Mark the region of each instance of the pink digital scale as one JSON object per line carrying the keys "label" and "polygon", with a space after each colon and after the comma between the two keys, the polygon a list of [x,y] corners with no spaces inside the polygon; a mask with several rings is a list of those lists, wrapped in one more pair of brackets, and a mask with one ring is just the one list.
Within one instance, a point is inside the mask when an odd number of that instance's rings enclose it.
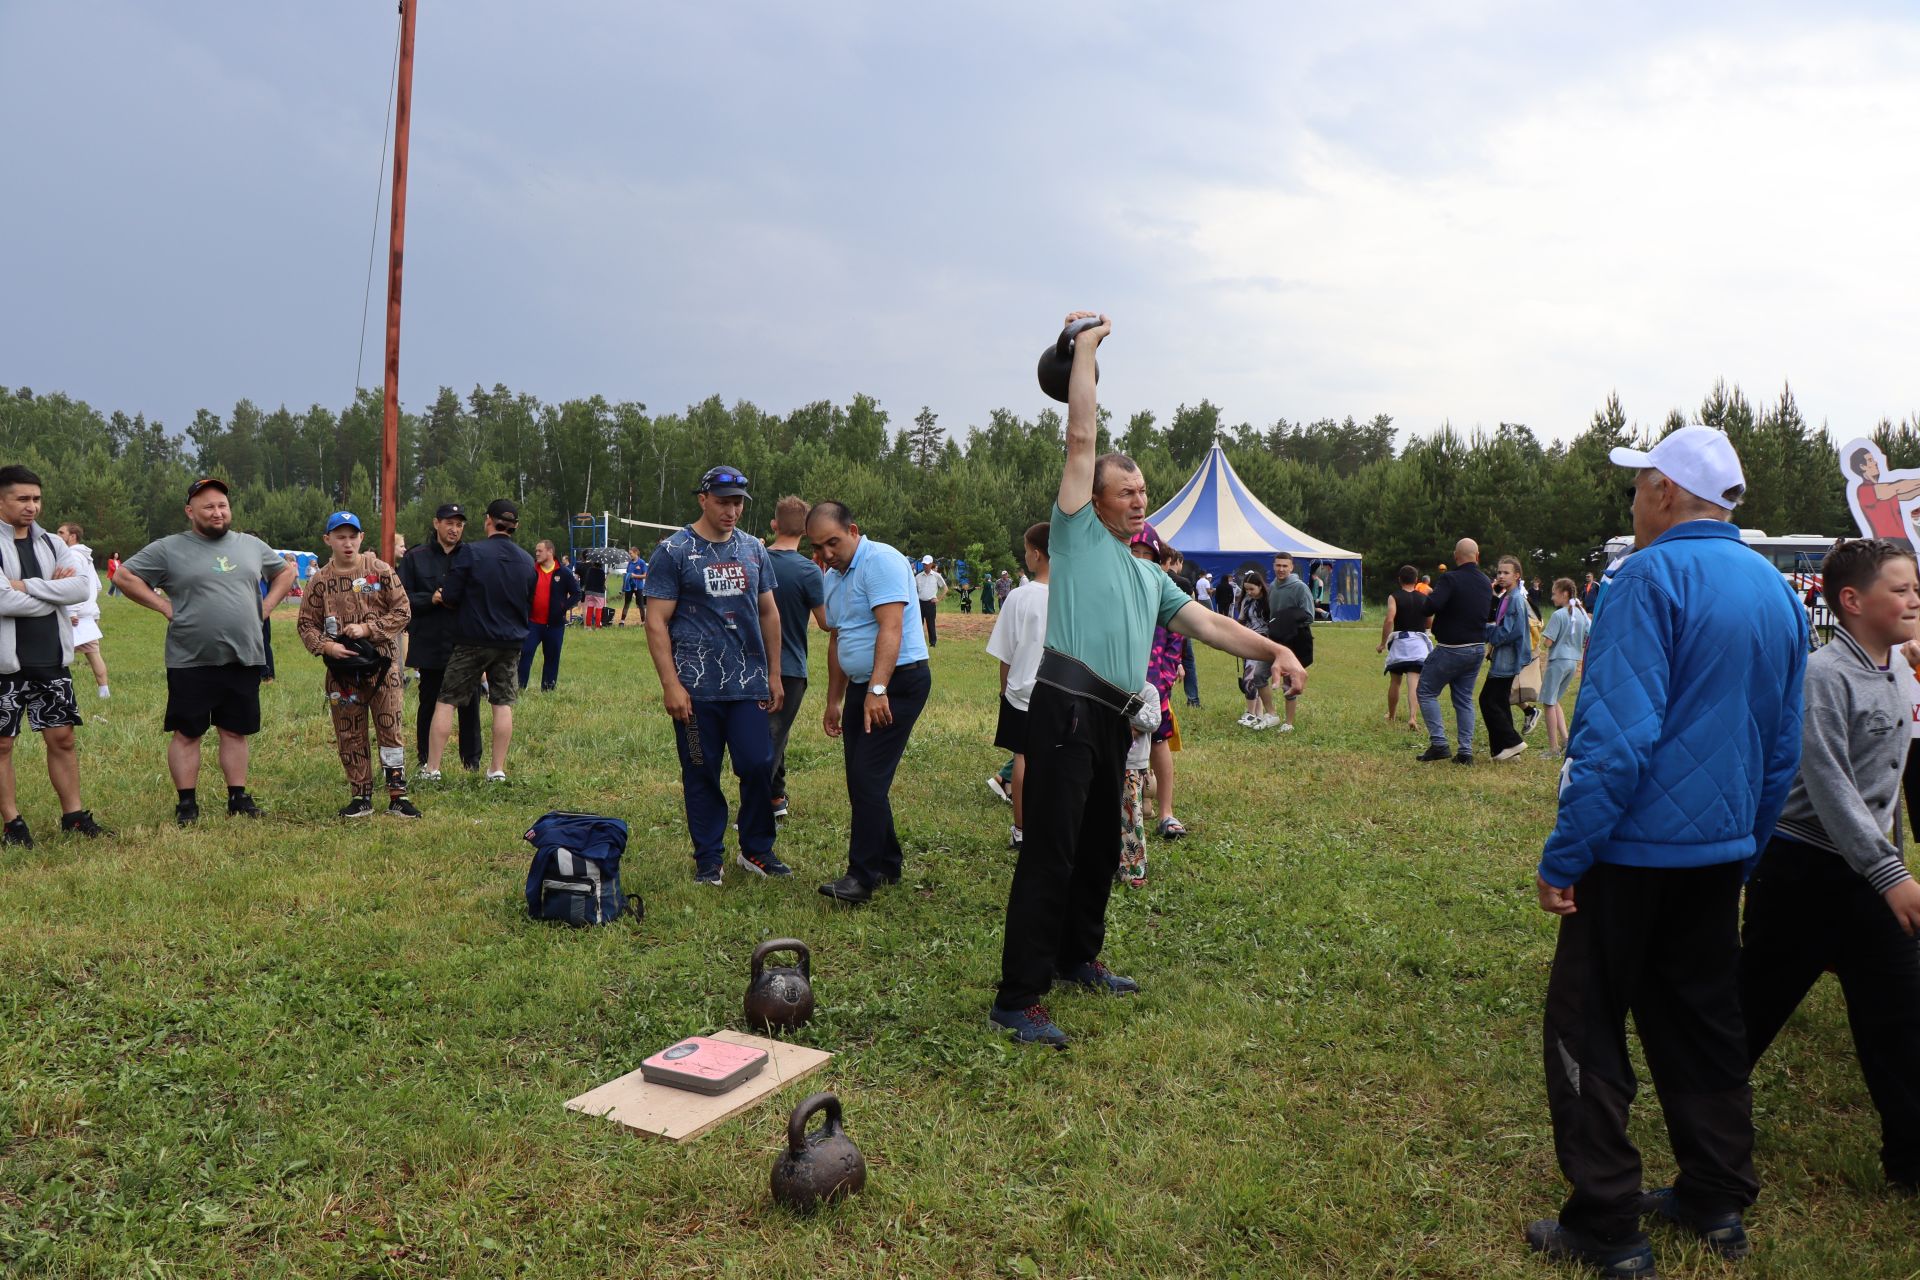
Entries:
{"label": "pink digital scale", "polygon": [[768,1054],[763,1050],[694,1035],[644,1060],[641,1065],[643,1078],[649,1082],[709,1094],[723,1094],[760,1072],[768,1061]]}

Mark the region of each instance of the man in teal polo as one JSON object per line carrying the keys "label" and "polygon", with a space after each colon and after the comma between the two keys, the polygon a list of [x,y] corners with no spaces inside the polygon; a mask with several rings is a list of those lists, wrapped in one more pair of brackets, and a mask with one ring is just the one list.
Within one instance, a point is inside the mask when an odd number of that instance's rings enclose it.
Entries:
{"label": "man in teal polo", "polygon": [[[1190,599],[1156,563],[1131,557],[1128,541],[1146,525],[1147,488],[1135,462],[1120,453],[1096,457],[1097,406],[1094,352],[1112,328],[1104,316],[1077,337],[1070,380],[1066,462],[1051,520],[1047,640],[1029,707],[1024,837],[1009,896],[1001,981],[990,1019],[1022,1042],[1065,1047],[1067,1039],[1040,1000],[1057,981],[1097,993],[1128,994],[1141,989],[1135,980],[1111,973],[1101,959],[1105,911],[1119,856],[1122,779],[1132,714],[1139,708],[1154,627],[1161,625],[1242,658],[1268,662],[1290,693],[1305,688],[1305,670],[1290,650]],[[1069,324],[1092,313],[1074,313]]]}

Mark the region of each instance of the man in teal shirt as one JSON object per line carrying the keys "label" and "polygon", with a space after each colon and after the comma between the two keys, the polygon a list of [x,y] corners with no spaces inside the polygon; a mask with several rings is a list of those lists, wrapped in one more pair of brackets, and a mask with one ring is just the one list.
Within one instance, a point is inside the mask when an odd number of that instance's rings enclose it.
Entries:
{"label": "man in teal shirt", "polygon": [[[1305,670],[1289,650],[1191,600],[1157,564],[1131,557],[1127,543],[1146,524],[1147,488],[1136,464],[1121,453],[1095,457],[1098,417],[1094,352],[1112,328],[1104,316],[1077,337],[1070,380],[1066,462],[1051,520],[1047,643],[1028,711],[1028,741],[1043,747],[1028,754],[1024,839],[1010,890],[1001,980],[990,1018],[1021,1042],[1064,1047],[1068,1040],[1039,1000],[1058,981],[1099,993],[1126,994],[1140,990],[1136,981],[1111,973],[1101,959],[1105,911],[1119,856],[1121,793],[1130,717],[1139,709],[1154,628],[1160,625],[1241,657],[1267,662],[1290,690],[1304,688]],[[1093,318],[1092,313],[1074,313],[1067,322]]]}

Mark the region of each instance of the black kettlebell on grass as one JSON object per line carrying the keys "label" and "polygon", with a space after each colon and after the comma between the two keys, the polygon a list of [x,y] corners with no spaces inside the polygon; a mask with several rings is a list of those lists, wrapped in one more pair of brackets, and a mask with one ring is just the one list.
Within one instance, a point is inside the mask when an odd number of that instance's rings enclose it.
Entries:
{"label": "black kettlebell on grass", "polygon": [[[763,1032],[797,1028],[809,1020],[815,1008],[815,997],[810,984],[810,951],[806,944],[798,939],[782,938],[765,941],[752,952],[750,964],[750,983],[744,998],[744,1012],[750,1025]],[[790,950],[798,955],[798,966],[764,966],[767,955]]]}
{"label": "black kettlebell on grass", "polygon": [[[1074,340],[1081,333],[1100,324],[1099,317],[1086,317],[1068,324],[1062,331],[1056,343],[1050,345],[1041,353],[1038,364],[1038,378],[1041,389],[1051,398],[1064,403],[1068,400],[1070,375],[1073,362]],[[1095,371],[1096,384],[1098,380],[1098,367],[1096,362]]]}
{"label": "black kettlebell on grass", "polygon": [[[841,1126],[841,1104],[833,1093],[820,1093],[807,1098],[792,1112],[788,1127],[788,1147],[775,1161],[769,1182],[775,1200],[795,1211],[806,1212],[821,1203],[860,1191],[866,1183],[865,1159]],[[824,1110],[826,1117],[819,1130],[809,1136],[805,1129],[814,1112]]]}

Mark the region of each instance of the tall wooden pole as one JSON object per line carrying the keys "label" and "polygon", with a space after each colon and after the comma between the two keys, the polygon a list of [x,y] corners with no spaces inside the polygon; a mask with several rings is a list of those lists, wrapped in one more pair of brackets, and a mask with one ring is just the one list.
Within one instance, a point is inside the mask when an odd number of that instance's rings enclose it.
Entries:
{"label": "tall wooden pole", "polygon": [[416,13],[419,0],[399,0],[402,23],[396,102],[394,164],[392,190],[380,494],[381,510],[381,558],[392,564],[394,556],[398,458],[397,454],[399,350],[410,112]]}

